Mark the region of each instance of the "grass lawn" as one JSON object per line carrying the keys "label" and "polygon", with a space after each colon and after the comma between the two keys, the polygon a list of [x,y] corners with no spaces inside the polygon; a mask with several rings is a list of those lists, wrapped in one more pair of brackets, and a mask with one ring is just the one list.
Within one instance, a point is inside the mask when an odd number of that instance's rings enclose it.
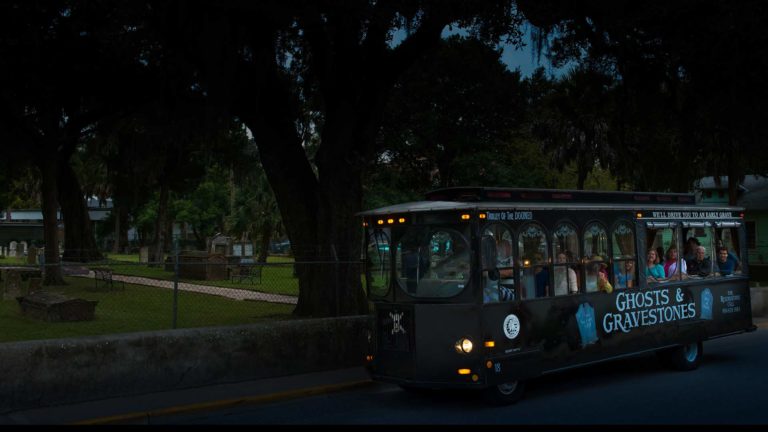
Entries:
{"label": "grass lawn", "polygon": [[[66,276],[67,287],[50,287],[49,291],[62,293],[68,296],[98,301],[94,321],[76,322],[47,322],[22,316],[16,300],[0,300],[0,342],[60,338],[168,329],[172,328],[173,290],[127,284],[125,291],[93,292],[93,279]],[[252,323],[265,319],[290,319],[293,306],[271,303],[233,300],[217,296],[180,291],[178,297],[178,328],[238,325]]]}
{"label": "grass lawn", "polygon": [[4,257],[0,256],[0,266],[7,266],[26,265],[26,257]]}

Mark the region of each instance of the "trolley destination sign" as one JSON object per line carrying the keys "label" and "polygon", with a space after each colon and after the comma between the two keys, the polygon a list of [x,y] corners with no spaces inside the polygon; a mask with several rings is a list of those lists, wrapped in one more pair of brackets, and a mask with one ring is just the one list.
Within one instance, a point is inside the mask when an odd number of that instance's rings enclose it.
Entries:
{"label": "trolley destination sign", "polygon": [[733,212],[727,211],[652,211],[650,214],[650,218],[666,219],[728,219],[735,218]]}

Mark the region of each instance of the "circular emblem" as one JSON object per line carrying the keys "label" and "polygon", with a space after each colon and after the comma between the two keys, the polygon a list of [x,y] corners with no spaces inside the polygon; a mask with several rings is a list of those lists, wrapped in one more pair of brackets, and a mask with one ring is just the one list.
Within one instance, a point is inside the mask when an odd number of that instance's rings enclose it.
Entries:
{"label": "circular emblem", "polygon": [[503,323],[503,329],[505,336],[509,339],[514,339],[518,336],[520,329],[520,322],[517,316],[513,314],[509,314],[505,319]]}

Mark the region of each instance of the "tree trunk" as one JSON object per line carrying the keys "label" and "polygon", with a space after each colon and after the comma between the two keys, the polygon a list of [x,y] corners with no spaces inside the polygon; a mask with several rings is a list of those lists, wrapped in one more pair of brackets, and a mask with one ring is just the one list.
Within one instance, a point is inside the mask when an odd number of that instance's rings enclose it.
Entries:
{"label": "tree trunk", "polygon": [[114,226],[114,240],[111,252],[115,254],[120,253],[120,247],[121,235],[120,237],[121,231],[120,208],[116,206],[113,206]]}
{"label": "tree trunk", "polygon": [[256,261],[260,263],[266,263],[272,234],[274,230],[274,225],[270,222],[264,222],[261,227],[261,231],[259,240],[260,244],[259,245],[258,256]]}
{"label": "tree trunk", "polygon": [[58,165],[55,158],[46,158],[44,159],[38,159],[36,162],[41,172],[42,182],[42,198],[43,224],[45,247],[45,273],[43,285],[47,286],[54,285],[66,285],[63,279],[60,264],[58,241],[58,228],[57,213],[58,209],[57,192],[57,171]]}
{"label": "tree trunk", "polygon": [[57,178],[58,196],[65,227],[65,249],[63,255],[63,260],[73,262],[88,262],[102,259],[102,255],[97,246],[85,199],[79,182],[66,157],[62,158],[58,165]]}
{"label": "tree trunk", "polygon": [[155,226],[155,240],[154,244],[155,248],[154,254],[150,258],[150,262],[163,264],[165,238],[168,201],[169,197],[168,186],[164,179],[161,179],[160,184],[161,188],[159,198],[157,219]]}
{"label": "tree trunk", "polygon": [[[296,272],[299,279],[299,297],[294,315],[324,317],[367,313],[367,302],[361,285],[360,250],[360,221],[356,215],[362,208],[362,185],[360,165],[352,155],[352,145],[364,139],[354,134],[355,122],[326,122],[322,140],[325,149],[318,152],[315,159],[320,179],[306,176],[302,185],[295,181],[303,177],[298,175],[300,166],[287,169],[284,165],[289,159],[284,158],[276,165],[272,159],[276,153],[285,149],[285,145],[260,152],[262,163],[274,189],[296,260]],[[285,188],[279,181],[287,181],[300,191],[298,195],[284,196]],[[310,198],[296,199],[309,191],[313,192]],[[292,179],[284,179],[290,173]]]}
{"label": "tree trunk", "polygon": [[114,253],[125,253],[128,243],[128,218],[127,209],[125,206],[116,204],[113,208],[115,223],[115,230],[114,234],[115,240],[112,251]]}

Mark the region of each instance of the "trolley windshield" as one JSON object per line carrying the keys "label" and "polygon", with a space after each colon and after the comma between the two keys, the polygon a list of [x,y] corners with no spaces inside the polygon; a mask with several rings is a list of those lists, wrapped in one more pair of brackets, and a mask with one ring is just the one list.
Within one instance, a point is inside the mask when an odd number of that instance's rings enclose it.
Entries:
{"label": "trolley windshield", "polygon": [[[434,226],[421,225],[393,229],[394,242],[391,249],[394,266],[394,288],[414,297],[423,298],[448,298],[458,295],[469,285],[470,275],[470,246],[467,238],[466,227]],[[368,268],[369,285],[374,296],[382,296],[388,292],[388,279],[386,273],[389,269],[390,254],[389,234],[382,230],[374,230],[368,237]]]}

